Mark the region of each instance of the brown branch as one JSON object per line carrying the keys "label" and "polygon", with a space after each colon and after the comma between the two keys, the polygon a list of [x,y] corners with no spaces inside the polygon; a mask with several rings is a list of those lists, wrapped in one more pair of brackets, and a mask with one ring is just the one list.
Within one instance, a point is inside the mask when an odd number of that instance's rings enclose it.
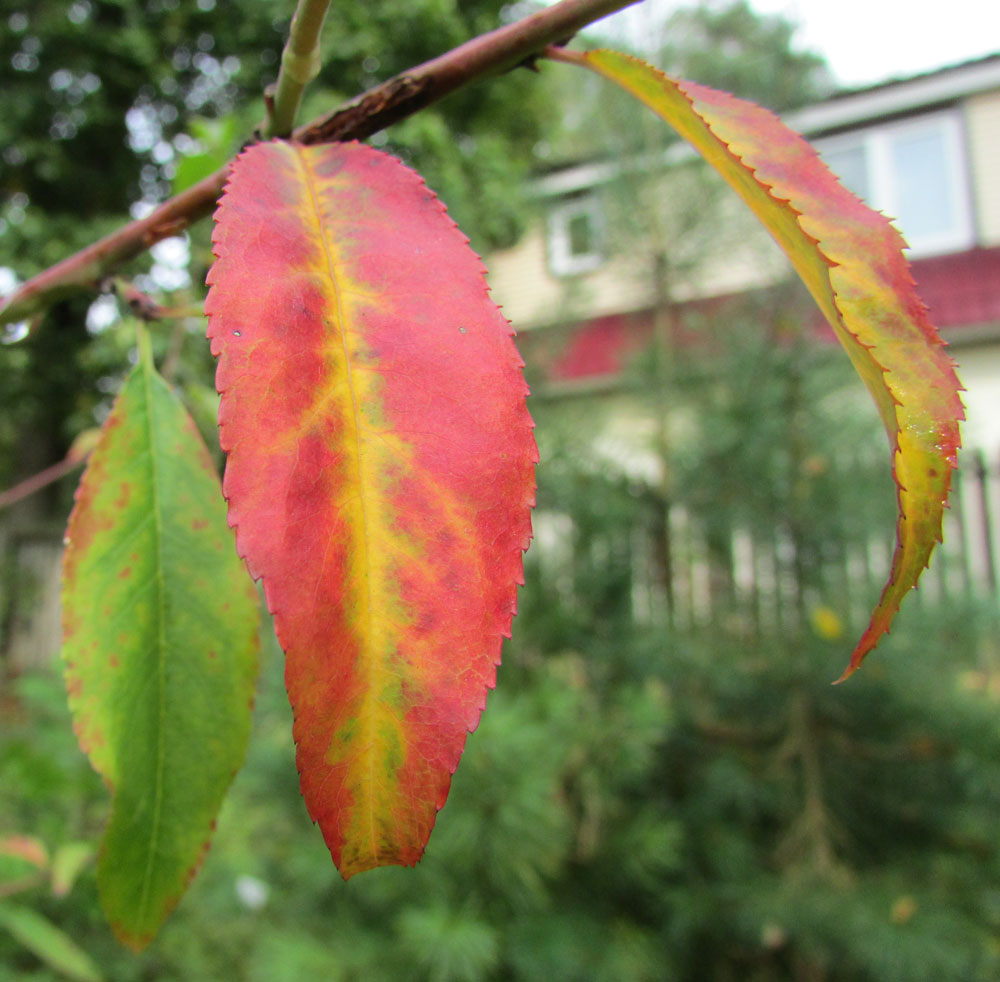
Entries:
{"label": "brown branch", "polygon": [[25,479],[16,485],[0,493],[0,510],[3,510],[41,490],[83,466],[89,457],[94,441],[85,442],[84,447],[79,447],[75,444],[64,459]]}
{"label": "brown branch", "polygon": [[[382,83],[324,117],[295,131],[292,138],[307,144],[364,139],[474,81],[530,62],[550,44],[564,41],[589,24],[638,0],[564,0],[557,4],[463,44],[449,52]],[[144,252],[161,239],[176,235],[212,211],[223,189],[229,165],[165,202],[145,218],[130,223],[25,282],[0,305],[0,325],[27,320],[57,300],[80,291],[92,290],[119,265]]]}

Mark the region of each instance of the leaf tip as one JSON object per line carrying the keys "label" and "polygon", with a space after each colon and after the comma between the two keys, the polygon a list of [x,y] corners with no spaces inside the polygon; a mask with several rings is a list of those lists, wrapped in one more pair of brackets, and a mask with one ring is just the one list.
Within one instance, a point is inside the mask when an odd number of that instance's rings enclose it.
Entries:
{"label": "leaf tip", "polygon": [[135,954],[139,954],[146,949],[155,937],[156,931],[135,932],[131,931],[120,921],[109,922],[115,939],[121,944]]}
{"label": "leaf tip", "polygon": [[849,679],[856,671],[860,664],[860,660],[852,656],[852,657],[848,665],[839,677],[830,684],[834,685],[840,685]]}

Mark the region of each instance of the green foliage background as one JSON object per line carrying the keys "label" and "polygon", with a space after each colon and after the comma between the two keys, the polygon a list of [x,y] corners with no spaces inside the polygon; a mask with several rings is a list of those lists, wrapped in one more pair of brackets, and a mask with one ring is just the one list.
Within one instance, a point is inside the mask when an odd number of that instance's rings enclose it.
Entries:
{"label": "green foliage background", "polygon": [[[130,210],[164,199],[176,185],[178,168],[187,181],[199,175],[187,158],[220,165],[248,139],[264,116],[263,89],[274,80],[294,3],[281,0],[234,5],[208,0],[5,0],[0,6],[0,87],[6,104],[0,125],[0,264],[25,279],[128,220]],[[556,113],[527,72],[517,72],[457,94],[375,140],[421,171],[480,250],[510,243],[522,229],[526,210],[521,191],[535,142]],[[91,298],[81,297],[58,305],[46,315],[45,326],[25,342],[0,347],[0,488],[62,457],[75,434],[88,426],[121,377],[123,351],[132,341],[81,331]],[[358,92],[502,22],[501,0],[465,0],[461,3],[397,0],[371,5],[332,0],[324,36],[322,73],[309,91],[302,119],[330,110]],[[198,302],[210,257],[206,222],[190,235],[192,290],[177,292],[174,302]],[[146,257],[124,272],[133,277],[150,267]]]}
{"label": "green foliage background", "polygon": [[[889,643],[845,686],[831,687],[860,623],[844,625],[845,637],[827,638],[808,627],[752,632],[740,611],[702,628],[668,630],[633,611],[635,529],[647,526],[662,489],[636,481],[588,453],[572,404],[537,402],[543,450],[540,509],[570,516],[570,565],[559,576],[547,571],[544,552],[531,557],[514,639],[479,730],[473,734],[425,857],[415,870],[387,868],[341,883],[299,797],[279,650],[267,642],[249,761],[234,783],[204,868],[155,943],[138,957],[116,946],[98,912],[89,870],[66,901],[40,890],[22,896],[80,942],[111,980],[411,979],[416,980],[826,980],[842,982],[995,978],[1000,967],[997,832],[998,749],[995,620],[973,602],[910,607]],[[807,467],[808,488],[788,479],[788,445],[746,412],[762,395],[748,380],[764,369],[774,399],[796,378],[809,380],[797,425],[810,446],[832,453],[876,425],[821,398],[848,380],[828,351],[757,343],[702,377],[697,434],[668,454],[668,463],[757,488],[743,512],[763,522],[793,493],[821,545],[859,494],[892,498],[885,479]],[[0,732],[0,786],[18,789],[0,803],[0,830],[35,833],[52,845],[74,838],[98,839],[107,796],[73,744],[60,681],[47,675],[20,678]],[[0,933],[0,977],[37,980],[58,978]],[[718,520],[693,481],[679,494],[708,523]],[[770,465],[761,462],[761,439],[770,442]]]}
{"label": "green foliage background", "polygon": [[[838,396],[850,370],[812,348],[761,336],[732,323],[708,362],[646,359],[636,366],[635,391],[664,387],[697,423],[684,439],[656,445],[669,480],[644,482],[595,456],[587,436],[608,405],[533,401],[542,445],[539,509],[568,516],[560,566],[534,551],[496,694],[467,750],[424,860],[415,870],[382,869],[342,884],[300,800],[279,650],[267,639],[249,761],[232,786],[205,867],[151,949],[136,957],[114,943],[99,911],[92,868],[63,899],[40,886],[15,898],[49,917],[89,952],[109,980],[275,982],[286,980],[706,980],[710,982],[851,982],[989,980],[1000,975],[1000,898],[996,841],[999,682],[994,613],[968,598],[909,606],[893,636],[848,685],[832,689],[860,623],[844,623],[844,637],[823,638],[801,617],[792,630],[751,630],[741,609],[700,628],[674,627],[636,613],[636,534],[656,535],[667,501],[685,506],[722,550],[735,520],[765,529],[783,521],[802,549],[802,602],[838,604],[823,575],[838,536],[891,528],[892,492],[886,476],[835,467],[840,449],[880,436]],[[139,199],[155,200],[233,150],[263,115],[258,93],[274,75],[292,4],[280,0],[234,7],[209,0],[3,0],[1,39],[0,264],[27,276],[115,225]],[[542,88],[525,72],[461,94],[389,132],[386,145],[422,171],[482,248],[511,242],[528,213],[514,188],[534,154],[595,153],[592,134],[563,118],[557,147]],[[51,462],[101,414],[127,363],[132,336],[115,329],[84,331],[85,300],[59,305],[28,343],[0,346],[0,487]],[[61,680],[52,672],[3,681],[0,699],[0,834],[29,833],[49,844],[100,839],[108,795],[74,743]],[[333,0],[322,75],[306,116],[496,23],[501,3],[427,0],[361,5]],[[174,359],[174,379],[207,432],[214,419],[210,361],[196,317],[157,336],[157,360]],[[688,29],[722,46],[735,34],[759,65],[760,45],[737,5],[705,12]],[[50,981],[60,977],[0,930],[0,979]],[[700,81],[737,88],[746,60],[684,61],[677,62]],[[813,94],[814,63],[805,57],[785,70],[776,109]],[[42,518],[63,519],[73,481],[30,505]],[[208,262],[206,229],[191,235],[193,285]],[[773,24],[766,46],[787,47],[789,35]],[[179,288],[170,302],[197,300],[197,285]],[[0,890],[22,871],[0,863]]]}

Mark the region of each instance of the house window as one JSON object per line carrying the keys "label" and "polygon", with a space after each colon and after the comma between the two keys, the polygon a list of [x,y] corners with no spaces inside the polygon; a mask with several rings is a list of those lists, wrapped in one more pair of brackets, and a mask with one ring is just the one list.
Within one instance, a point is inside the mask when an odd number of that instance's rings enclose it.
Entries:
{"label": "house window", "polygon": [[960,122],[956,114],[944,112],[815,141],[823,158],[844,184],[874,208],[892,217],[910,246],[911,255],[925,255],[954,251],[970,247],[974,238]]}
{"label": "house window", "polygon": [[595,269],[604,262],[604,233],[603,214],[599,200],[594,194],[566,200],[552,208],[548,217],[548,256],[550,268],[555,275],[564,276],[582,274]]}

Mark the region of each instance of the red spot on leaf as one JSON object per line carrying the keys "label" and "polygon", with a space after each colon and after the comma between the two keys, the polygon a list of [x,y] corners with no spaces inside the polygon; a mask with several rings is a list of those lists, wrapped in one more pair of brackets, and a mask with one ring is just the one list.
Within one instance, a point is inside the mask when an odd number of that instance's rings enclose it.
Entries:
{"label": "red spot on leaf", "polygon": [[127,482],[121,482],[119,486],[119,492],[114,504],[115,508],[122,511],[126,509],[130,500],[132,492],[131,484]]}

